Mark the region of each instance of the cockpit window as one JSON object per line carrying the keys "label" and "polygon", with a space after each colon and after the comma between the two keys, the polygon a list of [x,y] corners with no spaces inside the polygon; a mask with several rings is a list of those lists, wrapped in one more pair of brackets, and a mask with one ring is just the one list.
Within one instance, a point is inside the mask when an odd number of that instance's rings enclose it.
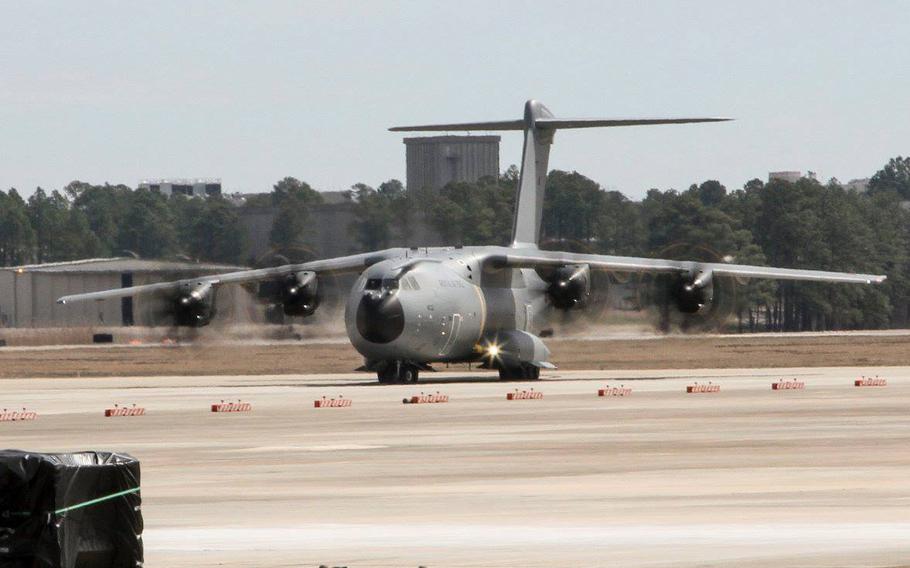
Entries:
{"label": "cockpit window", "polygon": [[367,290],[397,290],[399,287],[399,282],[397,278],[388,278],[384,279],[376,278],[371,278],[366,281],[365,288]]}

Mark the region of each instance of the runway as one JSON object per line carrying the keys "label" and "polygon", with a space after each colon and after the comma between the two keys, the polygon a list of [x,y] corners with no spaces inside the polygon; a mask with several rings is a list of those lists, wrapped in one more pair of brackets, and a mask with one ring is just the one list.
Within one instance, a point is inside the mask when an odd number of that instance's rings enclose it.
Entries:
{"label": "runway", "polygon": [[[537,383],[501,383],[489,374],[433,374],[418,386],[377,386],[362,374],[68,379],[3,379],[0,407],[27,407],[40,413],[35,422],[0,423],[3,447],[43,451],[109,449],[130,452],[141,460],[147,566],[450,566],[705,566],[718,565],[891,566],[909,563],[910,543],[910,367],[598,371],[556,371]],[[239,398],[253,405],[251,414],[210,414],[210,403]],[[146,407],[145,417],[103,418],[102,410],[115,402]],[[401,399],[422,392],[447,393],[450,403],[403,406]],[[506,401],[506,392],[532,387],[545,395],[541,400]],[[313,408],[315,398],[342,396],[353,401],[349,408]],[[887,378],[886,388],[854,388],[853,379],[862,374]],[[806,382],[806,390],[772,391],[769,383],[784,377]],[[629,397],[597,398],[596,390],[606,385],[632,387]],[[721,385],[720,393],[685,394],[685,386],[695,381]]]}

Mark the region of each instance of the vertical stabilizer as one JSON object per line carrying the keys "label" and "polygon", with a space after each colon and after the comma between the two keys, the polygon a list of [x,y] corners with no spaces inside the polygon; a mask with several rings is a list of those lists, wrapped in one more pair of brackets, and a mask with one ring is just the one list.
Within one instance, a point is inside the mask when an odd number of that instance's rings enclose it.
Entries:
{"label": "vertical stabilizer", "polygon": [[539,238],[548,169],[549,154],[554,135],[554,128],[538,128],[537,123],[538,119],[554,118],[552,114],[541,102],[530,100],[525,103],[524,116],[524,142],[518,190],[513,223],[512,247],[536,247]]}

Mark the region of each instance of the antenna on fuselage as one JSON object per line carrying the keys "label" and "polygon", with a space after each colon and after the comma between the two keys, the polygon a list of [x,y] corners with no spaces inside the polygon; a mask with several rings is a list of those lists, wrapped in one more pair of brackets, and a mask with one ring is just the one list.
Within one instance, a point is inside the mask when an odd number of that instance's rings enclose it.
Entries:
{"label": "antenna on fuselage", "polygon": [[394,132],[463,130],[468,131],[499,131],[524,130],[524,141],[517,198],[513,221],[512,248],[536,248],[539,238],[548,169],[549,152],[556,129],[674,124],[729,121],[729,118],[683,118],[567,119],[556,118],[540,101],[528,100],[525,104],[523,120],[441,124],[399,127],[389,128]]}

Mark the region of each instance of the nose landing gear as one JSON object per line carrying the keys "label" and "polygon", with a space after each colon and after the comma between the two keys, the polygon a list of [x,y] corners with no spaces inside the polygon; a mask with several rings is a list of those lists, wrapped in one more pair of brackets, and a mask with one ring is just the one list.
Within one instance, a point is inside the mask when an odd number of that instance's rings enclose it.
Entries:
{"label": "nose landing gear", "polygon": [[400,361],[391,361],[383,368],[377,372],[378,377],[380,384],[394,384],[417,383],[419,376],[419,370],[416,366],[406,362]]}

